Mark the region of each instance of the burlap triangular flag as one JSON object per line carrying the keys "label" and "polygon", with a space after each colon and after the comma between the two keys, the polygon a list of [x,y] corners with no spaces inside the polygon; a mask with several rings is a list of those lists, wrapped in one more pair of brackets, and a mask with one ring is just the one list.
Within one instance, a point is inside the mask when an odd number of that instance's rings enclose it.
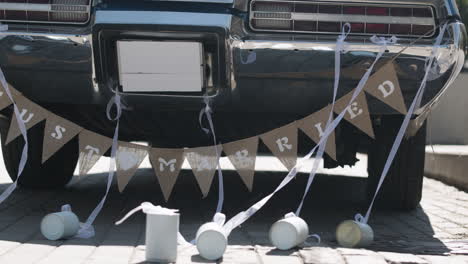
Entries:
{"label": "burlap triangular flag", "polygon": [[80,151],[79,160],[79,174],[83,175],[87,174],[90,170],[97,162],[103,155],[106,151],[108,151],[112,144],[112,139],[106,137],[88,130],[83,130],[79,135],[79,153]]}
{"label": "burlap triangular flag", "polygon": [[145,146],[124,142],[119,141],[116,155],[117,175],[117,180],[119,191],[122,192],[130,180],[134,175],[142,162],[148,153],[148,148]]}
{"label": "burlap triangular flag", "polygon": [[42,164],[47,160],[54,154],[64,145],[77,135],[82,129],[81,127],[48,111],[46,119],[46,124],[44,132],[43,146],[42,159]]}
{"label": "burlap triangular flag", "polygon": [[365,86],[364,85],[364,90],[370,94],[393,108],[402,114],[406,114],[407,112],[406,106],[404,100],[399,83],[394,64],[392,63],[386,63],[369,78]]}
{"label": "burlap triangular flag", "polygon": [[352,103],[348,106],[352,97],[354,90],[339,99],[336,103],[334,109],[335,113],[339,114],[346,109],[346,112],[343,118],[368,135],[372,138],[374,138],[374,133],[368,107],[367,100],[365,95],[362,91]]}
{"label": "burlap triangular flag", "polygon": [[[38,105],[23,96],[19,96],[15,102],[17,106],[22,119],[25,124],[26,129],[29,129],[40,122],[45,119],[47,115],[47,111]],[[13,140],[21,134],[17,121],[15,113],[11,116],[13,116],[10,126],[5,144],[7,144]]]}
{"label": "burlap triangular flag", "polygon": [[[193,148],[189,149],[185,149],[185,156],[190,165],[204,197],[208,195],[214,176],[218,163],[219,155],[221,155],[222,148],[221,144],[215,147],[213,146]],[[216,148],[218,149],[216,154]]]}
{"label": "burlap triangular flag", "polygon": [[297,128],[296,121],[292,123],[287,125],[276,129],[264,134],[260,135],[261,139],[270,150],[281,162],[288,170],[290,170],[295,167],[297,160],[297,145],[298,141],[297,138]]}
{"label": "burlap triangular flag", "polygon": [[[8,95],[1,84],[1,81],[0,83],[0,110],[2,110],[13,103],[10,99]],[[15,89],[11,86],[9,84],[9,89],[13,98],[13,100],[16,100],[21,94]]]}
{"label": "burlap triangular flag", "polygon": [[255,170],[255,165],[259,139],[257,136],[229,143],[223,145],[223,150],[226,154],[233,165],[239,174],[244,183],[251,192],[253,187],[253,182]]}
{"label": "burlap triangular flag", "polygon": [[167,203],[169,199],[176,181],[181,169],[184,159],[184,149],[172,149],[152,148],[149,152],[149,157],[154,170],[157,177],[164,197]]}
{"label": "burlap triangular flag", "polygon": [[[302,119],[297,121],[297,126],[308,136],[316,143],[319,142],[325,130],[329,117],[330,113],[332,109],[331,105],[330,105]],[[336,160],[336,152],[335,131],[332,131],[328,137],[327,142],[325,147],[325,151],[332,159]]]}

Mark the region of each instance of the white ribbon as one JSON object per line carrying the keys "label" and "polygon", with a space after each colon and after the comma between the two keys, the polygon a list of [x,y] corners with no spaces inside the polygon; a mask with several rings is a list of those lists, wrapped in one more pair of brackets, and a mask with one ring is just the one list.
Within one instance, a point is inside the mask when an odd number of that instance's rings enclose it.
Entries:
{"label": "white ribbon", "polygon": [[[321,242],[321,237],[317,234],[309,234],[303,244],[297,246],[302,247],[307,247],[319,245]],[[287,213],[284,217],[285,219],[295,217],[299,217],[293,212],[289,212],[291,213]],[[306,241],[313,237],[316,241],[315,243],[310,243]]]}
{"label": "white ribbon", "polygon": [[[348,47],[345,41],[346,38],[350,32],[351,28],[350,24],[346,23],[343,27],[340,35],[338,36],[335,51],[335,64],[334,87],[333,92],[332,105],[327,122],[326,129],[330,124],[333,118],[334,109],[340,77],[341,69],[341,53],[347,53]],[[316,155],[312,170],[309,176],[303,196],[295,214],[299,216],[302,209],[305,198],[309,191],[311,185],[315,177],[316,171],[318,168],[319,160],[323,157],[324,151],[326,144],[329,135],[327,135],[323,142],[325,143],[319,145],[318,153]]]}
{"label": "white ribbon", "polygon": [[[357,96],[361,91],[366,83],[374,67],[377,62],[382,56],[387,48],[387,43],[395,44],[397,40],[395,35],[388,39],[383,37],[372,36],[371,39],[373,43],[381,46],[377,55],[373,63],[360,81],[348,105],[348,106],[354,101]],[[312,169],[309,175],[308,181],[306,186],[305,191],[297,210],[295,214],[300,215],[303,205],[305,199],[310,189],[311,185],[315,178],[318,168],[321,157],[322,158],[326,144],[328,139],[329,133],[324,133],[325,135],[321,139],[319,145],[318,143],[319,148],[314,161]],[[335,55],[335,84],[334,90],[335,94],[339,84],[340,64],[340,58],[338,50]],[[347,106],[344,111],[339,115],[335,121],[340,122],[344,116]],[[345,36],[341,36],[338,41],[341,47],[343,41]],[[332,118],[333,108],[332,109],[327,126],[326,131],[330,125],[330,119]],[[333,130],[337,127],[334,125]]]}
{"label": "white ribbon", "polygon": [[[171,209],[160,206],[156,206],[149,202],[143,202],[141,205],[135,208],[130,211],[120,220],[115,223],[115,225],[119,225],[123,223],[125,221],[131,216],[137,212],[141,210],[146,214],[170,215],[178,214],[179,210],[177,209]],[[178,244],[180,245],[184,245],[188,244],[188,243],[180,233],[179,231],[178,233]]]}
{"label": "white ribbon", "polygon": [[[107,106],[106,113],[109,120],[117,122],[112,141],[110,164],[109,171],[107,179],[106,191],[104,195],[101,200],[89,216],[84,224],[80,228],[80,229],[75,237],[82,238],[92,238],[95,234],[94,229],[92,225],[96,218],[99,214],[102,209],[105,202],[111,186],[115,172],[116,168],[116,163],[115,159],[118,145],[118,135],[120,119],[122,113],[121,98],[117,91],[116,94],[112,97]],[[111,116],[111,110],[114,105],[116,106],[116,116],[114,117]]]}
{"label": "white ribbon", "polygon": [[434,60],[437,55],[439,51],[440,45],[448,25],[447,22],[441,26],[440,32],[438,36],[432,49],[431,54],[426,60],[425,69],[425,74],[420,86],[406,115],[400,128],[383,169],[380,178],[378,185],[372,200],[368,209],[365,216],[358,214],[355,215],[355,220],[359,222],[366,223],[368,222],[373,205],[393,161],[397,152],[415,109],[419,107],[421,103],[422,97],[424,93],[428,78],[429,73],[433,66]]}
{"label": "white ribbon", "polygon": [[239,54],[241,63],[244,64],[250,64],[256,61],[257,56],[255,51],[249,51],[246,60],[243,59],[242,54],[242,49],[239,49]]}
{"label": "white ribbon", "polygon": [[[13,99],[13,97],[10,90],[4,74],[0,67],[0,81],[11,102],[13,102],[14,113],[16,117],[17,123],[23,137],[25,143],[24,144],[18,168],[18,171],[16,179],[0,196],[0,204],[8,198],[13,192],[16,188],[20,177],[21,176],[27,161],[28,157],[28,147],[27,131],[23,120],[21,116],[18,108],[16,104]],[[0,32],[8,29],[8,25],[1,25],[6,27],[0,27]]]}
{"label": "white ribbon", "polygon": [[[304,157],[298,161],[296,165],[287,175],[274,191],[246,210],[239,213],[228,221],[224,226],[225,231],[228,235],[234,229],[246,221],[266,204],[277,192],[283,188],[294,178],[298,171],[304,164],[306,160],[310,159],[319,146],[323,144],[331,133],[338,125],[346,113],[346,107],[330,124],[325,130],[322,137],[314,148]],[[386,47],[383,44],[373,63],[361,79],[353,94],[348,106],[353,102],[362,90],[370,75],[375,65],[385,51]],[[395,43],[397,38],[393,37],[389,39],[380,38],[375,40],[381,41],[384,43]]]}
{"label": "white ribbon", "polygon": [[[73,213],[72,209],[70,204],[66,204],[61,206],[61,212],[69,212]],[[87,230],[86,234],[93,233],[93,235],[95,231],[93,226],[90,226]],[[84,223],[80,222],[79,221],[79,225],[80,229],[85,225]],[[74,237],[79,238],[86,238],[84,237],[80,236],[77,234],[76,233]]]}
{"label": "white ribbon", "polygon": [[[218,181],[219,185],[218,200],[217,204],[216,213],[221,213],[224,201],[224,191],[223,176],[220,164],[220,157],[221,153],[218,153],[216,134],[215,135],[214,127],[211,114],[212,114],[212,109],[210,105],[210,99],[208,96],[204,96],[204,100],[205,106],[200,112],[199,117],[199,123],[203,131],[207,134],[212,133],[214,145],[215,150],[217,158],[217,163]],[[208,120],[210,129],[205,128],[202,123],[203,116],[206,116],[207,120]]]}

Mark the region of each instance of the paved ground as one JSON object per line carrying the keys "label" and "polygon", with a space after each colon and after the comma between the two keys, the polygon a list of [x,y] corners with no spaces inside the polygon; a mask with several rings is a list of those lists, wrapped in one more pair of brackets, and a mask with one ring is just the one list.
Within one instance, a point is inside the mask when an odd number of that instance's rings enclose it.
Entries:
{"label": "paved ground", "polygon": [[[374,263],[468,263],[468,194],[431,179],[425,179],[423,200],[420,208],[411,213],[387,212],[376,212],[372,217],[370,223],[376,233],[376,242],[367,250],[358,250],[338,248],[334,239],[334,230],[340,221],[352,218],[355,213],[363,211],[363,205],[366,176],[364,163],[360,163],[356,169],[333,170],[317,178],[303,212],[312,232],[320,233],[323,240],[322,246],[300,249],[286,252],[273,249],[266,237],[271,224],[296,207],[306,179],[307,174],[301,174],[284,190],[279,193],[267,206],[248,222],[231,234],[228,251],[219,263],[339,263]],[[40,219],[46,214],[58,210],[62,204],[70,203],[83,221],[95,206],[105,189],[107,159],[103,159],[93,173],[80,179],[76,177],[65,191],[31,191],[19,189],[4,203],[0,205],[0,263],[144,263],[144,216],[140,213],[117,228],[112,223],[143,201],[150,201],[156,204],[163,204],[156,178],[146,162],[133,179],[123,194],[119,194],[114,182],[111,193],[104,209],[96,222],[97,236],[86,241],[77,239],[53,242],[45,240],[39,232]],[[166,206],[181,209],[181,232],[188,239],[192,239],[198,227],[211,218],[216,205],[217,192],[216,184],[206,199],[201,199],[201,194],[190,171],[183,170],[170,201]],[[262,158],[258,164],[253,193],[249,194],[236,173],[229,170],[229,164],[225,164],[226,194],[225,212],[229,217],[244,209],[271,191],[285,175],[272,158]],[[206,263],[198,255],[194,247],[180,248],[178,263]],[[0,168],[0,190],[4,190],[9,184],[4,168]],[[265,172],[264,168],[273,168],[274,172]],[[366,156],[359,156],[365,161]]]}

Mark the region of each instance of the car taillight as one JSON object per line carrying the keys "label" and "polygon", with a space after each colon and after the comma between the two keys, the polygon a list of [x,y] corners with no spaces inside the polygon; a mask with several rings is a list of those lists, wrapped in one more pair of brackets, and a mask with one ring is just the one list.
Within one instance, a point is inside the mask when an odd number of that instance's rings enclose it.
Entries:
{"label": "car taillight", "polygon": [[425,35],[429,37],[434,35],[436,21],[432,7],[420,5],[396,5],[390,4],[386,5],[346,3],[335,4],[330,2],[324,3],[315,1],[311,2],[282,0],[278,1],[252,0],[250,8],[250,23],[253,30],[264,31],[290,32],[309,33],[330,33],[335,34],[340,31],[344,23],[351,23],[351,34],[365,34],[392,35],[414,37]]}
{"label": "car taillight", "polygon": [[90,0],[4,0],[0,2],[0,21],[35,23],[59,23],[82,24],[87,23],[90,17]]}

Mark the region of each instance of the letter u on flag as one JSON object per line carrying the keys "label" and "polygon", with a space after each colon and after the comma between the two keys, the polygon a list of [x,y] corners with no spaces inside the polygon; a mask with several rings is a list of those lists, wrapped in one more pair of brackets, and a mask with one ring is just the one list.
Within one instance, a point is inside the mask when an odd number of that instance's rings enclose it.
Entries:
{"label": "letter u on flag", "polygon": [[[23,96],[21,96],[14,100],[16,104],[20,113],[20,116],[23,121],[25,125],[26,129],[29,129],[45,119],[48,112],[43,108],[28,99]],[[16,115],[13,115],[12,122],[11,120],[10,126],[5,144],[9,143],[16,138],[21,134],[16,118]]]}

